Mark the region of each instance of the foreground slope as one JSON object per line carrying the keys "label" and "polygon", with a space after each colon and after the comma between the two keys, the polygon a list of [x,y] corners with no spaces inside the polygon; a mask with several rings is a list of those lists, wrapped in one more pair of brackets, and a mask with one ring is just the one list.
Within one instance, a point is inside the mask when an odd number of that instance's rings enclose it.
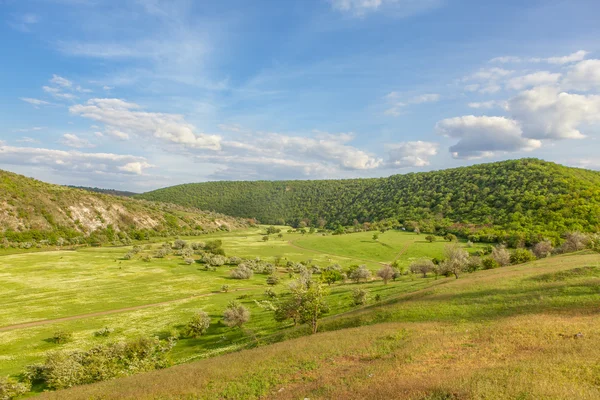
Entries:
{"label": "foreground slope", "polygon": [[94,232],[102,232],[103,237],[121,231],[146,230],[152,232],[179,232],[195,230],[213,230],[223,226],[233,228],[246,225],[245,221],[210,212],[205,212],[195,209],[130,199],[45,183],[23,176],[0,170],[0,238],[5,237],[8,241],[39,240],[56,240],[58,236],[67,239],[79,236],[88,236]]}
{"label": "foreground slope", "polygon": [[139,195],[143,199],[169,202],[216,211],[240,217],[255,218],[264,223],[296,224],[305,219],[315,227],[324,222],[333,229],[339,224],[351,225],[355,222],[373,222],[391,218],[404,222],[431,219],[463,224],[475,224],[481,226],[494,226],[511,231],[533,231],[552,236],[574,230],[596,231],[600,224],[600,173],[581,169],[571,168],[535,159],[521,159],[431,172],[396,175],[386,178],[310,181],[210,182],[175,186]]}
{"label": "foreground slope", "polygon": [[600,329],[598,302],[600,282],[600,257],[596,254],[580,254],[548,258],[528,264],[479,272],[456,279],[441,279],[438,285],[323,321],[321,334],[306,337],[304,328],[288,330],[271,338],[273,342],[296,337],[287,341],[154,372],[43,395],[43,399],[241,399],[264,398],[289,399],[366,399],[595,399],[600,398],[600,349],[597,345]]}

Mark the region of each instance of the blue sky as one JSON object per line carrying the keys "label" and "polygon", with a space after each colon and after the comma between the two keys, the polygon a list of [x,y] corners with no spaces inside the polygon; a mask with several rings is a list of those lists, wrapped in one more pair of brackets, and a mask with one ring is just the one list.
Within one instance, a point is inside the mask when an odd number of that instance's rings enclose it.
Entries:
{"label": "blue sky", "polygon": [[304,0],[300,1],[84,0],[0,0],[0,42],[3,52],[0,64],[0,167],[50,182],[144,191],[173,184],[211,180],[310,179],[378,176],[446,168],[519,157],[536,157],[576,166],[599,169],[600,101],[600,2],[589,0],[470,1],[448,0]]}

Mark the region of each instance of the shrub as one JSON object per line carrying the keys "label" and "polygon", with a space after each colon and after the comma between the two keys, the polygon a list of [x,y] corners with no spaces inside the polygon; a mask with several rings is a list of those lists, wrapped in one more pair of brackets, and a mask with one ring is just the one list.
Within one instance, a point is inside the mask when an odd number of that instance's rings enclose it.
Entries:
{"label": "shrub", "polygon": [[229,285],[228,285],[225,284],[221,286],[221,291],[227,293],[229,290]]}
{"label": "shrub", "polygon": [[435,266],[433,262],[431,260],[427,259],[422,259],[416,261],[412,263],[411,264],[409,268],[412,273],[419,273],[423,274],[423,277],[426,278],[428,273],[433,271]]}
{"label": "shrub", "polygon": [[361,265],[355,268],[352,268],[349,274],[349,278],[357,283],[358,283],[362,280],[367,281],[371,276],[371,271],[367,269],[366,265]]}
{"label": "shrub", "polygon": [[56,331],[53,335],[51,339],[52,342],[58,344],[63,344],[68,342],[71,341],[73,336],[71,332],[64,331],[60,330],[62,331]]}
{"label": "shrub", "polygon": [[368,297],[368,293],[366,290],[362,289],[355,288],[352,292],[352,300],[354,305],[363,305],[367,303]]}
{"label": "shrub", "polygon": [[429,235],[425,237],[425,241],[426,240],[431,243],[434,242],[435,242],[436,239],[435,236],[431,235]]}
{"label": "shrub", "polygon": [[238,279],[249,279],[253,276],[254,272],[243,264],[241,265],[240,265],[235,269],[230,272],[230,274],[231,278]]}
{"label": "shrub", "polygon": [[565,235],[565,241],[561,247],[561,252],[573,252],[582,250],[586,248],[590,242],[590,238],[586,235],[580,232],[572,232]]}
{"label": "shrub", "polygon": [[267,277],[266,282],[269,285],[273,286],[278,284],[280,280],[277,276],[273,275],[271,275]]}
{"label": "shrub", "polygon": [[125,260],[131,260],[134,256],[135,255],[131,252],[129,252],[127,253],[123,256],[124,261]]}
{"label": "shrub", "polygon": [[101,329],[95,332],[94,331],[94,336],[99,337],[107,337],[114,332],[114,330],[113,328],[105,327]]}
{"label": "shrub", "polygon": [[275,291],[271,288],[269,288],[265,291],[265,295],[270,298],[274,298],[278,296],[277,295]]}
{"label": "shrub", "polygon": [[547,240],[544,240],[534,245],[533,250],[532,248],[534,255],[538,258],[543,258],[547,257],[551,255],[553,250],[553,247],[551,242]]}
{"label": "shrub", "polygon": [[262,240],[265,242],[269,240],[269,236],[266,235],[262,237]]}
{"label": "shrub", "polygon": [[196,261],[192,258],[185,258],[184,260],[185,264],[190,265],[194,263]]}
{"label": "shrub", "polygon": [[482,259],[482,265],[483,269],[487,270],[497,268],[501,266],[493,259],[494,258],[489,257]]}
{"label": "shrub", "polygon": [[151,259],[150,255],[145,254],[147,255],[142,256],[142,261],[146,262],[150,262],[151,260]]}
{"label": "shrub", "polygon": [[245,307],[238,302],[232,300],[228,305],[224,312],[223,317],[223,322],[226,326],[231,327],[236,327],[240,328],[246,323],[250,320],[250,311]]}
{"label": "shrub", "polygon": [[177,250],[182,249],[183,249],[187,246],[187,242],[184,240],[178,239],[173,243],[172,248]]}
{"label": "shrub", "polygon": [[196,338],[202,336],[208,329],[210,325],[210,318],[206,312],[202,311],[198,311],[190,320],[186,325],[185,332],[186,336]]}
{"label": "shrub", "polygon": [[0,377],[0,400],[10,400],[18,397],[30,391],[30,387],[26,384],[22,383],[10,378]]}
{"label": "shrub", "polygon": [[506,266],[510,264],[510,253],[506,248],[505,246],[501,245],[499,245],[494,248],[491,253],[491,257],[495,260],[498,265],[502,266]]}
{"label": "shrub", "polygon": [[155,258],[164,258],[168,254],[166,250],[162,248],[158,250],[155,255]]}
{"label": "shrub", "polygon": [[518,248],[520,249],[517,249],[511,254],[510,259],[511,263],[515,264],[519,264],[528,262],[533,261],[536,259],[535,255],[530,251],[526,249]]}
{"label": "shrub", "polygon": [[200,250],[204,248],[205,248],[206,244],[203,242],[193,242],[195,243],[191,243],[191,248],[196,251],[196,250]]}
{"label": "shrub", "polygon": [[229,260],[228,264],[233,265],[239,265],[242,261],[242,259],[238,257],[230,257]]}
{"label": "shrub", "polygon": [[342,274],[339,270],[335,269],[329,269],[322,272],[321,277],[322,281],[330,285],[336,282],[336,281],[340,281],[344,279],[343,278]]}
{"label": "shrub", "polygon": [[383,282],[387,285],[390,279],[393,279],[394,274],[394,270],[391,266],[387,265],[378,270],[376,275],[382,278]]}

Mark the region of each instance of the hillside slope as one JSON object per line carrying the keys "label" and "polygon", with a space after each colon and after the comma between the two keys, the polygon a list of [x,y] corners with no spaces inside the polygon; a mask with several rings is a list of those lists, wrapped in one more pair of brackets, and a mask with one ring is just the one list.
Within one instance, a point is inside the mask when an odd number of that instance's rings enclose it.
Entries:
{"label": "hillside slope", "polygon": [[0,241],[19,242],[30,240],[43,240],[56,241],[59,237],[66,239],[81,237],[101,241],[111,241],[124,233],[136,236],[150,234],[182,233],[189,231],[209,231],[221,228],[233,229],[247,225],[246,221],[211,212],[206,212],[191,208],[132,199],[45,183],[31,178],[0,170]]}
{"label": "hillside slope", "polygon": [[600,279],[599,254],[581,254],[547,258],[533,263],[478,272],[457,280],[448,278],[431,287],[342,315],[326,318],[321,325],[322,333],[306,337],[306,327],[292,328],[277,335],[272,340],[294,339],[158,371],[42,395],[44,399],[268,399],[403,399],[436,400],[499,399],[599,399],[600,350],[596,343],[600,333],[600,320],[597,316],[597,298]]}
{"label": "hillside slope", "polygon": [[402,223],[417,221],[426,226],[443,226],[460,231],[471,225],[499,228],[511,232],[527,231],[553,236],[571,230],[596,231],[600,226],[600,172],[567,167],[535,159],[521,159],[431,172],[396,175],[386,178],[312,181],[208,182],[175,186],[146,193],[138,196],[144,199],[169,202],[221,212],[240,217],[255,218],[264,223],[285,223],[295,225],[304,220],[316,227],[324,222],[331,228],[343,225],[394,219]]}

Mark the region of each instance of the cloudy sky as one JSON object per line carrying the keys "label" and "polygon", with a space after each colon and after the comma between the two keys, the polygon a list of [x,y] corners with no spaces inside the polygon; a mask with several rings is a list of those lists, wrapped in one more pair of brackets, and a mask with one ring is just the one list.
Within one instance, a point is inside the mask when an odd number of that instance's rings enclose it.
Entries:
{"label": "cloudy sky", "polygon": [[576,166],[600,169],[600,3],[596,0],[285,0],[0,0],[0,168],[57,183],[144,191],[180,183],[213,180],[306,179],[383,176],[525,157],[536,157]]}

